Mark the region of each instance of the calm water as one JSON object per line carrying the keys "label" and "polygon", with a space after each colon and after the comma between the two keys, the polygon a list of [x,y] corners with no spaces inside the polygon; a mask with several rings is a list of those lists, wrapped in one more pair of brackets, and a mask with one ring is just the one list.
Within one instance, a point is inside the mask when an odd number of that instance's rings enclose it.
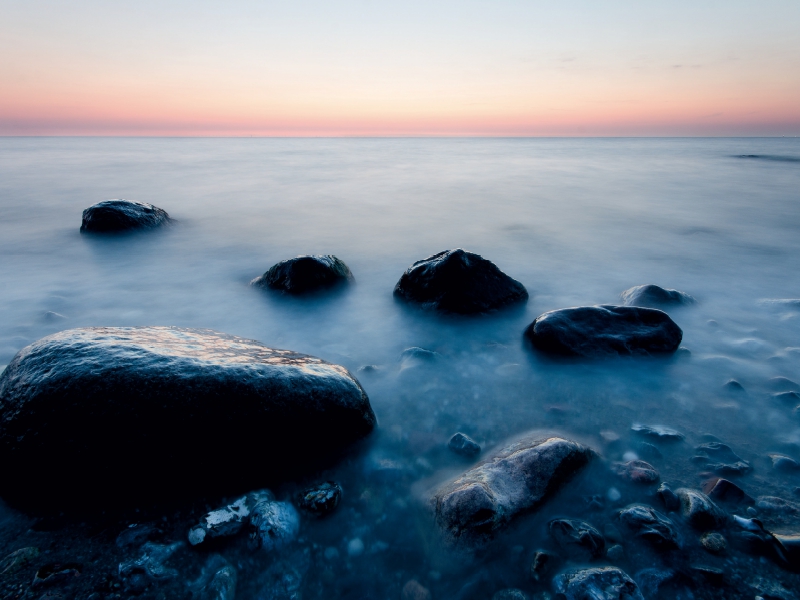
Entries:
{"label": "calm water", "polygon": [[[800,299],[800,139],[20,139],[0,138],[0,366],[33,340],[62,329],[98,325],[171,325],[217,329],[344,364],[360,378],[381,424],[369,454],[333,474],[350,485],[343,510],[321,526],[304,524],[306,594],[344,596],[341,572],[357,582],[385,581],[386,597],[396,597],[405,579],[418,578],[438,597],[453,596],[470,577],[448,553],[431,549],[429,525],[419,504],[434,481],[465,466],[443,448],[451,434],[462,429],[488,448],[515,434],[534,428],[554,430],[587,442],[613,461],[636,447],[628,428],[635,422],[664,424],[685,433],[688,443],[665,449],[657,468],[673,486],[700,486],[702,469],[689,460],[705,433],[722,439],[755,468],[739,482],[752,494],[791,498],[799,476],[772,472],[766,452],[780,451],[800,459],[800,418],[769,394],[799,387],[769,380],[777,376],[800,382],[800,304],[763,303],[764,299]],[[692,293],[699,304],[669,312],[684,331],[684,352],[672,359],[553,363],[535,354],[522,343],[522,329],[542,312],[567,306],[616,303],[622,290],[647,282]],[[526,286],[532,296],[525,309],[466,319],[423,314],[395,302],[391,292],[402,271],[416,260],[455,246],[479,253]],[[357,283],[347,292],[315,301],[277,297],[248,287],[248,282],[282,259],[310,253],[333,253],[349,264]],[[157,233],[102,239],[79,235],[81,210],[109,197],[139,200],[161,206],[179,225]],[[525,566],[503,559],[500,566],[483,561],[488,589],[526,584]],[[541,542],[541,524],[533,521],[523,539],[504,542],[522,565]],[[443,355],[433,366],[401,363],[401,351],[418,345]],[[257,596],[255,577],[244,566],[241,597]],[[341,556],[318,566],[313,551],[335,547]],[[347,557],[347,543],[356,537],[366,543],[364,556]],[[395,480],[375,475],[388,463],[397,466]],[[622,439],[610,447],[598,432],[613,431]],[[733,378],[746,390],[732,394],[722,386]],[[378,365],[377,371],[357,372],[364,365]],[[791,520],[775,524],[792,530]]]}

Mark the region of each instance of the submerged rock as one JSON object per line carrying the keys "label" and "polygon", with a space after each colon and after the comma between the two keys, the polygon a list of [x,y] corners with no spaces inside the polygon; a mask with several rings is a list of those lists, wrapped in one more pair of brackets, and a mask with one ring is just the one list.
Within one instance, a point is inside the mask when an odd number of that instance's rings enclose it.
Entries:
{"label": "submerged rock", "polygon": [[658,547],[665,548],[678,548],[681,544],[677,530],[671,520],[651,507],[646,505],[637,504],[627,507],[618,513],[619,520],[634,536],[639,537]]}
{"label": "submerged rock", "polygon": [[603,567],[601,568],[581,569],[567,572],[557,575],[553,581],[553,586],[557,593],[563,594],[567,600],[645,600],[636,583],[621,569],[614,567]]}
{"label": "submerged rock", "polygon": [[480,445],[478,444],[468,436],[460,432],[456,432],[450,439],[448,443],[450,450],[457,454],[468,457],[475,457],[480,453],[481,449]]}
{"label": "submerged rock", "polygon": [[676,494],[672,490],[667,483],[662,483],[657,490],[657,495],[664,505],[665,509],[669,512],[679,511],[680,507],[680,500]]}
{"label": "submerged rock", "polygon": [[664,306],[687,305],[693,304],[697,301],[687,293],[676,290],[663,288],[653,284],[647,285],[641,285],[630,288],[621,294],[623,305],[628,306],[649,307],[656,308]]}
{"label": "submerged rock", "polygon": [[334,511],[339,504],[343,493],[341,485],[335,482],[327,481],[308,488],[299,493],[297,497],[297,505],[303,511],[319,517],[327,515]]}
{"label": "submerged rock", "polygon": [[0,562],[0,576],[9,577],[25,566],[30,562],[38,557],[40,553],[38,548],[34,547],[23,547],[5,556]]}
{"label": "submerged rock", "polygon": [[144,544],[141,550],[142,554],[137,558],[120,563],[118,570],[120,576],[124,578],[135,578],[139,575],[144,575],[148,580],[159,581],[173,578],[178,575],[178,571],[174,568],[168,566],[164,563],[178,550],[185,545],[181,542],[177,542],[167,545],[157,544],[148,542]]}
{"label": "submerged rock", "polygon": [[[268,348],[255,341],[211,331],[166,327],[76,328],[48,336],[21,350],[0,376],[0,457],[5,469],[0,485],[5,498],[24,499],[29,506],[38,500],[52,504],[54,493],[60,502],[91,499],[95,508],[98,498],[112,497],[120,503],[214,490],[255,487],[268,478],[287,476],[327,459],[369,433],[377,423],[364,390],[345,368],[306,355]],[[252,463],[252,456],[280,456],[280,460]],[[286,439],[298,450],[287,452]],[[31,477],[32,472],[47,472],[47,476]]]}
{"label": "submerged rock", "polygon": [[637,423],[634,423],[631,428],[632,431],[638,434],[660,440],[669,441],[682,441],[685,437],[683,434],[673,429],[659,425],[654,425],[650,426]]}
{"label": "submerged rock", "polygon": [[748,472],[751,468],[749,462],[743,460],[735,454],[729,446],[720,442],[710,442],[701,445],[696,448],[697,453],[692,459],[693,462],[704,465],[704,467],[717,473],[723,475],[740,475]]}
{"label": "submerged rock", "polygon": [[290,502],[278,502],[269,497],[263,497],[252,509],[249,520],[250,544],[252,548],[258,548],[270,551],[281,548],[293,541],[299,530],[299,515]]}
{"label": "submerged rock", "polygon": [[501,271],[491,262],[476,254],[460,249],[455,249],[441,252],[416,262],[404,272],[394,289],[394,295],[399,298],[420,304],[424,307],[452,313],[465,314],[485,313],[527,300],[528,293],[524,286]]}
{"label": "submerged rock", "polygon": [[703,531],[721,528],[725,524],[727,517],[725,513],[707,496],[701,492],[685,488],[682,488],[675,491],[681,502],[681,511],[683,516],[693,528]]}
{"label": "submerged rock", "polygon": [[762,511],[780,514],[797,514],[800,510],[797,504],[775,496],[761,496],[757,498],[756,506]]}
{"label": "submerged rock", "polygon": [[529,600],[529,596],[524,592],[517,588],[507,588],[497,592],[493,594],[491,600]]}
{"label": "submerged rock", "polygon": [[800,470],[800,463],[785,455],[774,453],[768,454],[768,455],[772,462],[773,468],[777,471],[788,473],[795,472]]}
{"label": "submerged rock", "polygon": [[624,355],[651,355],[671,353],[678,349],[682,338],[682,331],[666,313],[655,309],[606,305],[560,309],[545,313],[536,318],[524,332],[527,337],[538,350],[552,354],[568,356],[601,357]]}
{"label": "submerged rock", "polygon": [[402,589],[401,596],[401,600],[431,600],[432,596],[429,590],[423,586],[416,580],[413,579],[406,582]]}
{"label": "submerged rock", "polygon": [[596,455],[593,450],[576,442],[557,437],[544,437],[538,434],[530,434],[517,440],[459,477],[445,484],[434,493],[430,501],[436,523],[448,545],[471,548],[485,544],[516,517],[536,508],[551,494],[590,462]]}
{"label": "submerged rock", "polygon": [[335,256],[331,255],[305,255],[282,261],[272,266],[267,272],[251,281],[251,285],[280,291],[290,294],[302,294],[316,291],[353,281],[353,275],[345,263]]}
{"label": "submerged rock", "polygon": [[568,554],[575,557],[586,559],[595,559],[603,557],[605,553],[605,540],[600,532],[586,522],[574,519],[553,519],[548,526],[550,534],[559,546]]}
{"label": "submerged rock", "polygon": [[612,467],[613,471],[620,477],[630,482],[635,483],[649,484],[657,482],[660,478],[658,471],[653,466],[646,462],[641,460],[633,460],[623,463],[615,463]]}
{"label": "submerged rock", "polygon": [[168,224],[172,221],[166,211],[151,204],[121,199],[115,199],[100,202],[84,210],[82,216],[81,233],[105,233],[139,229],[149,229]]}
{"label": "submerged rock", "polygon": [[705,483],[702,490],[708,497],[717,502],[733,504],[754,504],[754,499],[747,494],[737,485],[723,478],[716,478],[710,480]]}
{"label": "submerged rock", "polygon": [[647,568],[636,573],[634,577],[646,599],[657,598],[660,587],[664,584],[672,580],[676,575],[674,571],[670,569],[658,568]]}
{"label": "submerged rock", "polygon": [[236,569],[220,555],[214,554],[207,560],[199,578],[189,586],[192,593],[192,597],[201,600],[234,600],[236,591],[237,577]]}
{"label": "submerged rock", "polygon": [[543,582],[555,568],[559,561],[559,557],[553,553],[543,550],[539,550],[535,554],[530,567],[530,578],[536,582]]}

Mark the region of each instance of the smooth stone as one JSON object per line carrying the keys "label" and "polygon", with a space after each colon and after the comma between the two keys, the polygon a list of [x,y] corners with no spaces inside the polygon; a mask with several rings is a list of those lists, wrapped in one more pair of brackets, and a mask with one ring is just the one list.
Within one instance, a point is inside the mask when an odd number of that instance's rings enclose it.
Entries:
{"label": "smooth stone", "polygon": [[701,492],[685,488],[676,490],[676,494],[681,502],[681,511],[683,516],[692,527],[702,531],[721,528],[725,524],[726,518],[726,514],[707,496]]}
{"label": "smooth stone", "polygon": [[685,439],[685,436],[681,433],[673,429],[659,425],[645,425],[636,423],[632,425],[631,430],[637,434],[664,441],[681,441]]}
{"label": "smooth stone", "polygon": [[751,468],[749,462],[743,460],[733,452],[729,446],[720,442],[710,442],[701,445],[696,448],[697,455],[692,458],[693,462],[704,465],[704,467],[717,473],[723,475],[741,475],[748,472]]}
{"label": "smooth stone", "polygon": [[533,511],[559,488],[587,465],[597,455],[593,450],[577,442],[534,432],[521,437],[458,477],[444,484],[433,493],[430,502],[435,521],[447,545],[472,548],[485,544],[518,516]]}
{"label": "smooth stone", "polygon": [[274,500],[273,495],[267,490],[248,494],[221,508],[210,512],[203,516],[198,524],[191,528],[188,534],[188,542],[194,546],[214,538],[231,536],[239,533],[248,522],[251,513],[256,504],[264,500]]}
{"label": "smooth stone", "polygon": [[327,481],[316,485],[306,488],[297,495],[297,504],[300,509],[307,513],[320,517],[328,515],[336,509],[341,499],[343,492],[341,485],[336,482]]}
{"label": "smooth stone", "polygon": [[746,391],[743,385],[738,381],[734,379],[731,379],[723,385],[723,389],[728,392],[737,393],[744,392]]}
{"label": "smooth stone", "polygon": [[767,381],[767,387],[777,392],[800,391],[800,384],[783,376],[773,377]]}
{"label": "smooth stone", "polygon": [[674,512],[680,510],[680,500],[676,494],[672,490],[667,483],[662,483],[657,490],[657,494],[664,505],[667,512]]}
{"label": "smooth stone", "polygon": [[700,537],[700,542],[704,549],[712,553],[717,554],[724,552],[727,548],[727,542],[724,536],[716,532],[707,532]]}
{"label": "smooth stone", "polygon": [[553,586],[556,592],[564,595],[566,600],[645,600],[637,584],[621,569],[614,567],[601,567],[570,571],[557,575],[553,581]]}
{"label": "smooth stone", "polygon": [[589,559],[601,558],[605,552],[605,540],[599,531],[584,521],[573,519],[555,519],[549,522],[548,530],[550,534],[560,548],[571,556]]}
{"label": "smooth stone", "polygon": [[432,596],[429,590],[423,586],[416,580],[413,579],[406,582],[401,591],[401,600],[431,600]]}
{"label": "smooth stone", "polygon": [[633,535],[643,539],[655,546],[663,548],[676,548],[681,546],[681,541],[676,528],[670,519],[651,507],[641,504],[637,504],[625,508],[618,513],[618,519]]}
{"label": "smooth stone", "polygon": [[[5,465],[1,485],[4,498],[25,501],[26,507],[58,498],[63,503],[91,501],[93,507],[104,497],[118,503],[162,499],[171,495],[183,497],[203,491],[235,491],[256,487],[267,479],[289,476],[327,461],[371,432],[377,423],[367,396],[356,379],[343,367],[291,351],[271,349],[255,341],[211,331],[168,327],[102,327],[66,330],[42,339],[19,351],[0,378],[0,460]],[[251,456],[281,456],[280,460],[252,463]],[[45,470],[47,476],[31,477],[31,473]],[[286,452],[287,438],[296,450]]]}
{"label": "smooth stone", "polygon": [[294,295],[317,291],[353,281],[353,275],[345,263],[335,256],[331,255],[303,255],[290,259],[284,260],[274,265],[262,275],[249,282],[252,286],[271,289]]}
{"label": "smooth stone", "polygon": [[249,518],[250,541],[249,546],[254,549],[263,549],[267,551],[279,550],[295,539],[299,530],[299,516],[292,503],[275,501],[270,494],[262,496],[258,503],[253,506]]}
{"label": "smooth stone", "polygon": [[527,301],[528,293],[524,286],[501,271],[491,262],[476,254],[460,249],[455,249],[441,252],[416,262],[404,272],[394,289],[395,297],[419,304],[423,307],[458,314],[474,314],[494,311],[516,303]]}
{"label": "smooth stone", "polygon": [[549,354],[595,358],[628,355],[655,355],[675,352],[679,346],[682,338],[682,331],[666,313],[655,309],[606,305],[559,309],[542,314],[533,321],[525,331],[525,335],[538,350]]}
{"label": "smooth stone", "polygon": [[198,579],[189,585],[193,598],[200,600],[234,600],[236,592],[237,578],[236,569],[226,560],[217,553],[208,558]]}
{"label": "smooth stone", "polygon": [[112,199],[95,204],[84,210],[82,214],[82,223],[80,229],[81,233],[106,233],[140,229],[150,229],[169,224],[172,221],[166,211],[151,204],[121,199]]}
{"label": "smooth stone", "polygon": [[775,453],[767,454],[771,460],[773,468],[777,471],[789,473],[790,472],[795,472],[800,470],[800,463],[785,455]]}
{"label": "smooth stone", "polygon": [[647,442],[642,441],[637,444],[637,450],[640,456],[647,459],[653,460],[658,459],[662,459],[663,455],[659,448],[652,444]]}
{"label": "smooth stone", "polygon": [[532,580],[540,583],[547,579],[560,561],[559,557],[551,552],[543,550],[539,550],[535,554],[530,567],[530,577]]}
{"label": "smooth stone", "polygon": [[467,457],[476,457],[481,451],[481,446],[467,435],[457,431],[450,439],[448,443],[449,449],[455,453]]}
{"label": "smooth stone", "polygon": [[695,304],[696,300],[687,293],[672,289],[666,289],[653,284],[635,286],[621,293],[622,305],[629,306],[646,307],[657,308],[665,306],[674,306]]}
{"label": "smooth stone", "polygon": [[759,510],[779,514],[797,514],[800,510],[797,504],[783,499],[779,497],[771,496],[761,496],[757,498],[756,506]]}
{"label": "smooth stone", "polygon": [[616,544],[609,547],[606,553],[608,560],[615,562],[622,560],[624,556],[624,549],[620,544]]}
{"label": "smooth stone", "polygon": [[615,463],[612,467],[613,471],[620,477],[632,483],[650,484],[657,482],[660,478],[658,471],[650,464],[641,460],[633,460],[623,463]]}
{"label": "smooth stone", "polygon": [[800,401],[800,393],[793,391],[787,391],[785,392],[778,392],[771,395],[772,398],[778,401],[795,405]]}
{"label": "smooth stone", "polygon": [[744,492],[738,485],[723,478],[717,478],[707,481],[703,486],[703,492],[716,502],[721,502],[733,504],[750,504],[754,503],[754,499]]}

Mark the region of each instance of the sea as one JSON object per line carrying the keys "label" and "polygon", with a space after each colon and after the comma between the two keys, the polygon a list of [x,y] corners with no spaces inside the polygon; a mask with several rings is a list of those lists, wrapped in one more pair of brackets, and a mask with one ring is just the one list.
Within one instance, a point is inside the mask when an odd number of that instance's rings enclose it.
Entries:
{"label": "sea", "polygon": [[[708,441],[725,443],[751,469],[731,478],[752,497],[781,497],[786,509],[750,507],[771,532],[800,533],[800,471],[774,469],[770,453],[800,460],[800,413],[788,392],[800,390],[800,144],[799,138],[28,138],[0,137],[0,370],[26,345],[57,331],[77,327],[159,325],[212,329],[325,359],[347,367],[364,387],[380,424],[366,448],[318,477],[341,482],[345,493],[336,512],[324,520],[304,519],[297,541],[278,554],[254,554],[236,541],[215,550],[238,569],[237,598],[433,598],[552,597],[551,579],[536,581],[529,572],[536,550],[558,548],[548,533],[547,521],[557,516],[586,520],[624,550],[622,558],[597,560],[588,567],[618,566],[632,577],[650,567],[672,573],[648,598],[793,597],[800,595],[800,576],[767,554],[738,549],[728,531],[729,550],[718,555],[703,550],[699,534],[685,527],[680,559],[666,557],[622,536],[615,541],[615,511],[635,501],[660,506],[654,487],[628,486],[613,475],[613,463],[642,457],[651,441],[658,453],[647,458],[671,488],[699,489],[713,475],[694,449]],[[480,443],[483,457],[532,429],[550,432],[589,444],[607,467],[569,485],[540,510],[517,521],[487,549],[466,555],[441,546],[429,510],[430,489],[474,464],[448,450],[447,441],[461,431]],[[646,283],[689,293],[697,303],[665,309],[684,332],[680,351],[669,357],[555,361],[527,345],[522,332],[540,313],[567,307],[619,303],[622,291]],[[22,507],[0,509],[2,554],[35,545],[42,553],[26,569],[49,562],[81,564],[79,597],[188,597],[208,555],[186,546],[175,553],[178,575],[130,592],[113,566],[127,558],[114,539],[131,521],[90,534],[67,519],[41,527]],[[403,272],[417,260],[454,247],[480,254],[526,287],[530,297],[525,305],[480,316],[441,315],[399,302],[391,292]],[[334,254],[349,266],[356,280],[342,292],[296,298],[248,285],[276,262],[303,254]],[[79,233],[83,209],[113,197],[147,202],[166,209],[174,226],[135,235],[93,236]],[[182,542],[181,527],[202,513],[184,513],[170,530],[171,515],[147,516],[161,525],[153,543]],[[633,432],[636,423],[680,431],[684,441],[666,444]],[[6,575],[5,597],[40,597],[39,591]],[[437,354],[422,361],[403,351],[417,346]],[[286,440],[286,454],[314,441]],[[580,564],[563,553],[563,569]],[[286,482],[285,497],[304,482]]]}

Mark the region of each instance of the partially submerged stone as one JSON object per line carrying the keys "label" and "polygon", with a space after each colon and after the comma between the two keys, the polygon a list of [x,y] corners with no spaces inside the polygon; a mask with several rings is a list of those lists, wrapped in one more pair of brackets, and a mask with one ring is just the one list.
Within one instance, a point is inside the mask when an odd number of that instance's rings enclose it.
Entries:
{"label": "partially submerged stone", "polygon": [[721,528],[725,525],[727,515],[707,496],[701,492],[685,488],[676,490],[676,494],[681,502],[681,511],[683,516],[689,524],[697,530],[704,531]]}
{"label": "partially submerged stone", "polygon": [[254,506],[251,512],[249,520],[250,540],[250,546],[268,551],[279,549],[294,540],[299,530],[299,516],[291,503],[287,502],[278,502],[265,497]]}
{"label": "partially submerged stone", "polygon": [[677,529],[669,518],[647,505],[637,504],[626,507],[618,513],[619,521],[635,536],[641,538],[653,545],[662,548],[679,548],[681,544]]}
{"label": "partially submerged stone", "polygon": [[751,468],[749,462],[743,460],[737,455],[733,451],[730,447],[723,443],[719,442],[711,442],[700,445],[696,449],[696,454],[691,460],[697,464],[701,464],[707,469],[713,471],[721,475],[740,475],[748,472]]}
{"label": "partially submerged stone", "polygon": [[297,504],[300,509],[307,513],[320,517],[325,516],[334,511],[339,504],[343,493],[341,485],[336,482],[328,481],[306,488],[297,495]]}
{"label": "partially submerged stone", "polygon": [[662,307],[671,306],[690,305],[696,302],[694,298],[687,293],[672,289],[666,289],[653,284],[635,286],[621,293],[621,297],[622,301],[625,306],[632,306],[658,308]]}
{"label": "partially submerged stone", "polygon": [[445,484],[435,491],[430,501],[436,523],[443,535],[446,544],[469,549],[485,544],[519,515],[535,509],[596,456],[593,450],[577,442],[555,436],[547,437],[540,434],[530,434],[515,441],[457,478]]}
{"label": "partially submerged stone", "polygon": [[240,532],[249,519],[252,510],[260,502],[266,500],[274,500],[273,495],[267,489],[245,495],[228,505],[208,513],[201,518],[200,522],[189,531],[188,538],[191,545],[197,545],[209,539],[234,535]]}
{"label": "partially submerged stone", "polygon": [[553,586],[556,592],[564,595],[566,600],[645,600],[636,583],[621,569],[614,567],[602,567],[600,568],[582,569],[570,571],[557,575],[553,581]]}
{"label": "partially submerged stone", "polygon": [[634,355],[655,355],[672,353],[677,350],[682,339],[682,331],[666,313],[656,309],[607,305],[559,309],[542,314],[533,321],[525,331],[525,335],[538,350],[550,354],[594,358]]}
{"label": "partially submerged stone", "polygon": [[737,485],[730,481],[723,478],[713,478],[705,483],[702,491],[710,498],[716,502],[720,502],[737,505],[740,504],[752,504],[756,501]]}
{"label": "partially submerged stone", "polygon": [[559,547],[570,556],[583,559],[597,559],[604,557],[606,544],[604,538],[600,532],[588,523],[575,519],[553,519],[548,526],[549,533]]}
{"label": "partially submerged stone", "polygon": [[659,440],[670,441],[681,441],[686,438],[684,435],[676,430],[660,425],[646,425],[638,423],[634,423],[631,428],[632,431],[638,434]]}
{"label": "partially submerged stone", "polygon": [[151,204],[121,199],[114,199],[100,202],[84,210],[82,216],[82,222],[80,230],[83,233],[104,233],[119,232],[140,229],[150,229],[168,224],[172,221],[166,211]]}
{"label": "partially submerged stone", "polygon": [[[123,327],[66,330],[42,339],[20,351],[0,376],[0,459],[5,467],[0,489],[5,498],[23,499],[27,506],[39,500],[50,503],[55,493],[60,501],[82,501],[114,496],[114,503],[184,496],[201,491],[233,491],[264,486],[266,480],[293,475],[326,461],[371,432],[377,422],[365,391],[345,368],[305,355],[266,347],[255,341],[211,331],[166,327]],[[253,464],[254,456],[280,456]],[[292,451],[287,451],[286,440],[292,440]]]}
{"label": "partially submerged stone", "polygon": [[480,445],[465,434],[457,431],[450,439],[448,443],[449,449],[455,453],[470,458],[477,456],[481,451]]}
{"label": "partially submerged stone", "polygon": [[272,266],[267,272],[251,281],[251,285],[280,291],[290,294],[302,294],[316,291],[347,283],[354,279],[349,267],[340,259],[333,255],[305,255],[282,261]]}
{"label": "partially submerged stone", "polygon": [[444,312],[463,314],[472,314],[490,312],[528,299],[528,293],[524,286],[504,273],[493,263],[476,254],[460,249],[455,249],[441,252],[416,262],[405,271],[393,290],[396,297]]}
{"label": "partially submerged stone", "polygon": [[165,564],[175,552],[183,547],[185,543],[177,542],[166,545],[148,542],[144,544],[139,557],[120,563],[118,570],[120,576],[124,578],[136,577],[141,574],[153,581],[160,581],[176,577],[179,573],[176,569]]}
{"label": "partially submerged stone", "polygon": [[632,460],[624,463],[614,463],[612,466],[613,471],[620,477],[632,483],[648,484],[655,483],[661,478],[658,472],[651,464],[641,460]]}

